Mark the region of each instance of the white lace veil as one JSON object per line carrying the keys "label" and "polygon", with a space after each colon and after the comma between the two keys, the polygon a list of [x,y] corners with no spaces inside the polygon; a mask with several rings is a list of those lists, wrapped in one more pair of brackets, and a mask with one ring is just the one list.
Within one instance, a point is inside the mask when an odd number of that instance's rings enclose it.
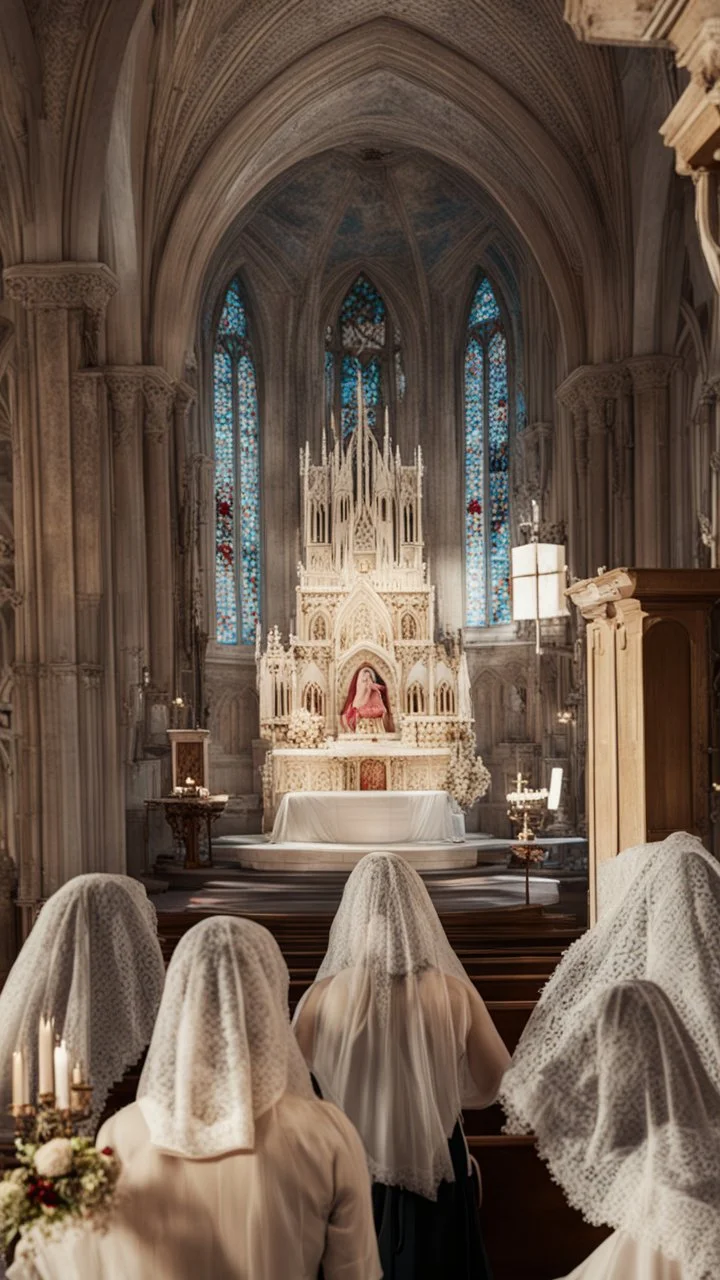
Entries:
{"label": "white lace veil", "polygon": [[[533,1103],[537,1075],[562,1058],[567,1037],[573,1036],[577,1019],[583,1016],[584,1005],[601,991],[627,979],[649,979],[658,985],[669,997],[695,1043],[704,1066],[716,1088],[720,1085],[720,866],[695,837],[679,831],[658,844],[632,849],[618,856],[614,875],[624,892],[615,892],[604,914],[595,925],[569,948],[544,990],[520,1040],[502,1084],[500,1098],[508,1117],[508,1132],[532,1132],[535,1122]],[[622,865],[627,858],[628,876]]]}
{"label": "white lace veil", "polygon": [[288,1011],[288,971],[275,941],[264,927],[243,918],[215,916],[196,925],[180,941],[168,968],[164,994],[137,1095],[154,1146],[170,1153],[196,1159],[254,1147],[256,1120],[287,1092],[314,1097],[308,1072],[290,1026]]}
{"label": "white lace veil", "polygon": [[30,1064],[31,1097],[37,1092],[37,1040],[40,1015],[53,1015],[56,1033],[66,1040],[72,1061],[81,1059],[89,1072],[93,1090],[90,1129],[97,1124],[112,1085],[121,1078],[126,1068],[136,1062],[150,1040],[164,982],[164,965],[157,933],[156,913],[142,885],[126,876],[95,873],[72,878],[45,903],[0,993],[0,1115],[4,1115],[10,1101],[12,1052],[19,1046],[27,1047]]}
{"label": "white lace veil", "polygon": [[[476,1096],[465,1058],[466,1029],[453,1006],[448,977],[472,985],[448,941],[422,879],[401,857],[379,851],[365,856],[349,877],[330,934],[328,950],[315,980],[332,979],[316,996],[311,1067],[324,1096],[340,1107],[356,1126],[363,1141],[373,1179],[388,1185],[399,1185],[435,1200],[440,1181],[454,1179],[447,1143],[464,1103],[472,1105]],[[307,992],[296,1013],[296,1021],[308,996]]]}
{"label": "white lace veil", "polygon": [[540,1153],[571,1204],[595,1225],[607,1224],[681,1262],[685,1280],[716,1280],[720,1273],[720,1096],[703,1066],[697,1049],[667,995],[653,982],[631,980],[594,993],[578,1010],[559,1054],[536,1070],[524,1101],[532,1116]]}

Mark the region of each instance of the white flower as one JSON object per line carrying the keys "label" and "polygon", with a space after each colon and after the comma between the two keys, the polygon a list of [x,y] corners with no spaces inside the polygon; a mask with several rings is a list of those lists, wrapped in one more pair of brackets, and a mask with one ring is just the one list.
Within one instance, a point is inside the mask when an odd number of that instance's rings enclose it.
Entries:
{"label": "white flower", "polygon": [[3,1217],[12,1217],[15,1212],[19,1207],[25,1197],[24,1189],[16,1182],[12,1181],[0,1181],[0,1219]]}
{"label": "white flower", "polygon": [[35,1154],[34,1161],[35,1167],[40,1176],[50,1178],[60,1177],[70,1171],[73,1161],[73,1150],[70,1140],[63,1138],[54,1138],[39,1148]]}

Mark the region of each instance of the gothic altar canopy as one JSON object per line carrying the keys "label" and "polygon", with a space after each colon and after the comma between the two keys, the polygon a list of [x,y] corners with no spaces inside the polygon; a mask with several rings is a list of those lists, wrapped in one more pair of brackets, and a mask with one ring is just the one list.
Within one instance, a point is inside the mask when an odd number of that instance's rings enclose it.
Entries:
{"label": "gothic altar canopy", "polygon": [[386,412],[382,444],[370,428],[359,387],[357,427],[345,441],[334,435],[329,452],[324,432],[320,464],[312,463],[308,444],[300,454],[303,559],[296,594],[297,631],[285,645],[277,627],[270,630],[264,650],[258,629],[257,649],[261,734],[271,745],[264,772],[265,828],[287,792],[361,790],[428,791],[445,788],[452,742],[472,728],[469,680],[459,634],[434,641],[434,588],[428,580],[424,555],[422,511],[423,466],[420,447],[409,466],[392,446]]}

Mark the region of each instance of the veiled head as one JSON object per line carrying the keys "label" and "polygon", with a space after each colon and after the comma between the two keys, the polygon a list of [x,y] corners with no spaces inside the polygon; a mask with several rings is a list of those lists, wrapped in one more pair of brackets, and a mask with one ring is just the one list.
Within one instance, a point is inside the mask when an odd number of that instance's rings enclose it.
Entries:
{"label": "veiled head", "polygon": [[291,1031],[288,1014],[288,971],[275,940],[264,927],[243,918],[216,916],[194,926],[179,943],[168,970],[165,990],[137,1096],[149,1127],[152,1142],[163,1149],[194,1158],[254,1147],[254,1121],[278,1101],[287,1090],[312,1097],[309,1077]]}

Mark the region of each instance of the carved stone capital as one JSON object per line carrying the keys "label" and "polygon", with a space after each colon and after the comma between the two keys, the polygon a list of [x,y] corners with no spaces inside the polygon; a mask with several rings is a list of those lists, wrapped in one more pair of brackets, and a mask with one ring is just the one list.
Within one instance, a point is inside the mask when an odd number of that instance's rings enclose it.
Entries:
{"label": "carved stone capital", "polygon": [[97,428],[97,403],[98,387],[103,376],[99,371],[84,370],[73,373],[71,380],[71,396],[73,419],[85,433]]}
{"label": "carved stone capital", "polygon": [[130,367],[105,370],[105,381],[109,391],[112,410],[112,433],[114,446],[119,449],[127,447],[132,441],[136,426],[138,395],[143,383],[144,369],[140,366]]}
{"label": "carved stone capital", "polygon": [[556,396],[559,402],[571,408],[582,402],[588,409],[596,399],[610,399],[626,392],[629,388],[628,372],[623,362],[612,364],[584,365],[575,369],[556,390]]}
{"label": "carved stone capital", "polygon": [[564,19],[571,27],[579,39],[588,42],[632,44],[666,43],[661,37],[651,38],[648,32],[652,9],[657,7],[649,0],[565,0]]}
{"label": "carved stone capital", "polygon": [[175,393],[175,410],[181,419],[186,418],[190,409],[197,399],[197,394],[194,388],[188,383],[184,381],[177,382]]}
{"label": "carved stone capital", "polygon": [[146,370],[142,385],[145,408],[144,430],[146,438],[155,444],[162,444],[167,438],[171,411],[175,397],[175,390],[173,382],[163,370],[159,369]]}
{"label": "carved stone capital", "polygon": [[633,390],[636,394],[650,390],[664,390],[667,386],[671,372],[678,364],[678,358],[672,355],[660,354],[632,357],[626,362],[632,379]]}
{"label": "carved stone capital", "polygon": [[117,279],[111,270],[103,263],[53,262],[47,263],[21,264],[7,268],[4,272],[4,282],[8,297],[29,309],[84,309],[102,317],[109,301],[118,288]]}

